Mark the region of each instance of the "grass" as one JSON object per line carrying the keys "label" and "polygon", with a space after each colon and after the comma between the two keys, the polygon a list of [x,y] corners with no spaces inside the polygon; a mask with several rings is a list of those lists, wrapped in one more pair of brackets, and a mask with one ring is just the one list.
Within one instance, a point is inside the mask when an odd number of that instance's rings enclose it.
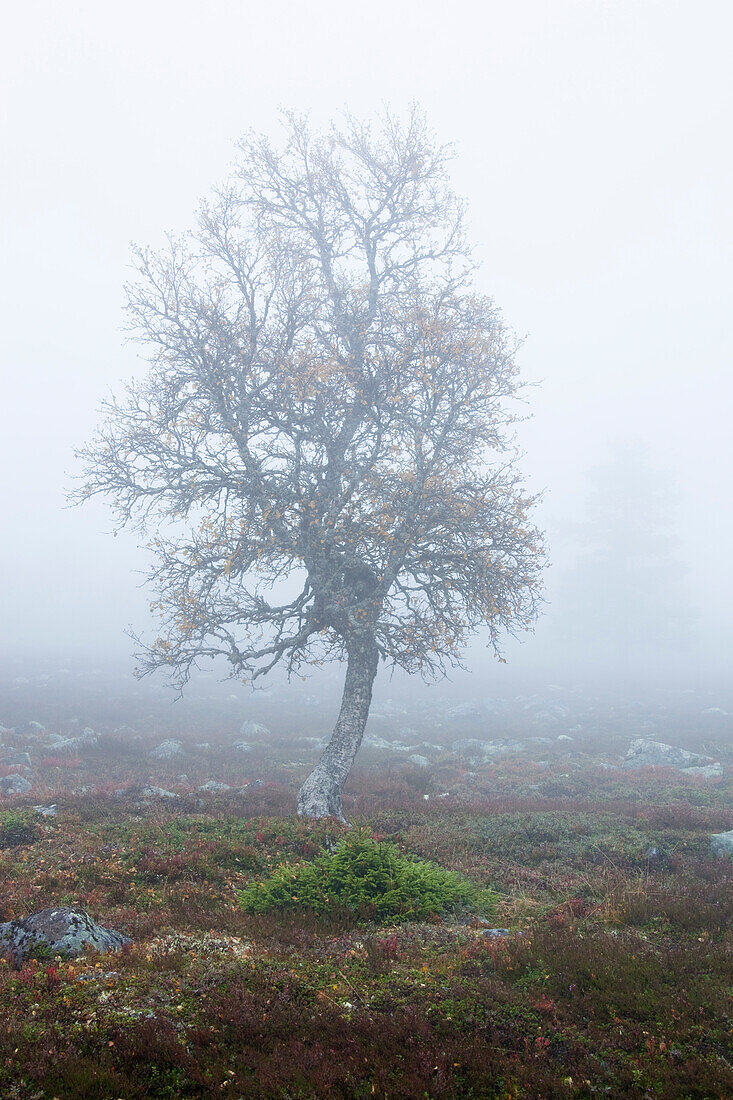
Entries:
{"label": "grass", "polygon": [[[74,904],[133,937],[133,947],[114,956],[0,962],[0,1096],[13,1100],[136,1100],[144,1098],[512,1098],[628,1097],[632,1100],[718,1100],[733,1094],[730,993],[733,976],[733,864],[709,855],[707,836],[733,826],[726,783],[681,785],[676,775],[607,774],[589,763],[574,774],[569,794],[528,789],[528,766],[508,762],[482,768],[442,801],[425,776],[390,768],[356,773],[348,799],[359,828],[349,831],[336,823],[305,824],[292,815],[292,789],[276,776],[244,792],[201,796],[180,786],[176,804],[140,801],[134,783],[122,798],[101,784],[81,795],[74,784],[93,786],[93,767],[48,790],[58,804],[57,820],[40,819],[21,798],[0,814],[0,920],[17,918],[52,904]],[[511,929],[508,937],[485,936],[480,901],[492,902],[491,922]],[[264,894],[269,904],[241,904]]]}

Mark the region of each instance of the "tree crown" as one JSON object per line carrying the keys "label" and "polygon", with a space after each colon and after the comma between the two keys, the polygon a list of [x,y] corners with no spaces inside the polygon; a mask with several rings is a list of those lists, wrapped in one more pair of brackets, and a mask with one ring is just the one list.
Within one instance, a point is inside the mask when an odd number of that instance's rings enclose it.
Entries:
{"label": "tree crown", "polygon": [[[142,655],[142,672],[166,665],[183,681],[199,658],[224,655],[240,676],[259,676],[283,660],[289,671],[373,639],[382,658],[409,671],[436,673],[457,662],[468,634],[485,623],[495,651],[502,632],[528,627],[536,614],[543,549],[516,466],[507,400],[517,393],[516,344],[491,300],[475,292],[461,206],[447,185],[446,150],[436,146],[419,111],[402,124],[385,117],[377,133],[354,120],[315,136],[302,118],[286,115],[287,140],[280,150],[258,137],[244,139],[233,178],[200,208],[197,230],[160,251],[136,250],[137,279],[128,286],[129,328],[150,353],[148,376],[104,404],[105,420],[95,439],[80,452],[86,469],[78,500],[100,493],[110,498],[121,520],[152,531],[160,636]],[[284,578],[298,581],[298,591],[279,602],[272,595]]]}

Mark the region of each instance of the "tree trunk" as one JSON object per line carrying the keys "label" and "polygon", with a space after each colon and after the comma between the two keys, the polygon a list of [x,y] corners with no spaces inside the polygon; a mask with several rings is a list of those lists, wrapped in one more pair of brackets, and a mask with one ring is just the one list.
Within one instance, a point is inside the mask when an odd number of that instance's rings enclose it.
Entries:
{"label": "tree trunk", "polygon": [[378,664],[378,651],[373,637],[348,643],[348,663],[340,712],[330,741],[315,768],[303,784],[298,795],[298,815],[312,818],[333,817],[345,823],[342,806],[342,791],[362,739],[368,716]]}

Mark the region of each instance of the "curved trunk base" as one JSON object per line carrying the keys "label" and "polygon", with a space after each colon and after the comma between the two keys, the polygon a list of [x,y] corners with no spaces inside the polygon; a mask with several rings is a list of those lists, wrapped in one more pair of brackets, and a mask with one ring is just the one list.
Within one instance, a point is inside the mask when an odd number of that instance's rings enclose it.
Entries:
{"label": "curved trunk base", "polygon": [[342,804],[342,790],[328,770],[319,763],[303,784],[298,793],[297,812],[301,816],[317,819],[331,817],[343,823],[348,824],[347,820],[344,816]]}
{"label": "curved trunk base", "polygon": [[362,739],[367,720],[378,663],[378,650],[372,637],[350,645],[348,649],[348,663],[340,712],[332,736],[317,765],[302,786],[298,794],[298,814],[305,817],[316,818],[332,817],[347,824],[342,807],[342,792]]}

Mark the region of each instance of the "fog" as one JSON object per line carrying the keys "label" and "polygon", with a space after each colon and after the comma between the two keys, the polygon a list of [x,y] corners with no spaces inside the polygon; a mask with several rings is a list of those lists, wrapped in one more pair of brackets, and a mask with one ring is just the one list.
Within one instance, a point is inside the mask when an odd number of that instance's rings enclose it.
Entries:
{"label": "fog", "polygon": [[[728,573],[731,551],[731,205],[729,10],[723,3],[628,0],[468,3],[270,3],[51,4],[31,1],[7,14],[2,50],[2,409],[0,484],[3,653],[6,670],[18,675],[64,663],[131,672],[128,624],[145,629],[149,597],[139,586],[146,555],[133,533],[112,534],[113,520],[100,502],[69,510],[64,499],[75,473],[73,453],[98,424],[100,399],[143,366],[121,334],[122,285],[129,272],[129,240],[156,245],[164,232],[191,226],[199,198],[225,177],[237,138],[250,128],[277,136],[279,106],[308,111],[322,126],[344,107],[367,118],[387,104],[399,114],[414,100],[423,106],[441,141],[456,143],[452,182],[468,202],[470,234],[482,263],[479,282],[524,341],[520,356],[530,417],[519,429],[527,481],[544,495],[537,516],[551,547],[545,609],[534,634],[508,646],[501,666],[476,642],[449,693],[488,696],[543,683],[688,687],[713,692],[725,683],[733,610]],[[420,682],[388,689],[420,696]]]}

